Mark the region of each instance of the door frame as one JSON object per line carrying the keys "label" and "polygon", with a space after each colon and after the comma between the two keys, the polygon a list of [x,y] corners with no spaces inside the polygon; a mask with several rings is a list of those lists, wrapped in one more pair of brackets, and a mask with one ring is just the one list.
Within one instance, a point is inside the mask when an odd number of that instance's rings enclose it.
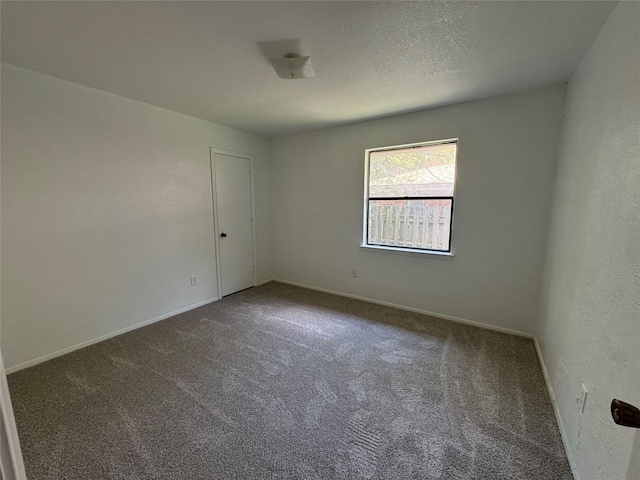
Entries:
{"label": "door frame", "polygon": [[217,292],[218,299],[222,299],[222,278],[221,265],[220,242],[220,232],[216,183],[215,160],[215,154],[219,154],[243,159],[249,161],[250,179],[251,211],[252,251],[253,273],[253,286],[257,286],[257,249],[255,225],[255,212],[254,175],[253,156],[246,154],[210,147],[210,165],[212,192],[213,222],[214,232],[214,242],[216,266]]}
{"label": "door frame", "polygon": [[4,476],[5,480],[27,480],[19,439],[13,411],[10,394],[6,378],[5,368],[3,362],[1,350],[0,352],[0,455],[0,477]]}

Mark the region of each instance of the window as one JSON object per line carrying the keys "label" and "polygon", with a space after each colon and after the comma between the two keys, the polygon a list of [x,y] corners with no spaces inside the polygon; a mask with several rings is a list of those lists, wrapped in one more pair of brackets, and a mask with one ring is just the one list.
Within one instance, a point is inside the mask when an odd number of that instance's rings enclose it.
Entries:
{"label": "window", "polygon": [[363,246],[374,246],[413,251],[451,252],[451,239],[456,169],[457,139],[370,149],[366,150],[365,167],[365,194]]}

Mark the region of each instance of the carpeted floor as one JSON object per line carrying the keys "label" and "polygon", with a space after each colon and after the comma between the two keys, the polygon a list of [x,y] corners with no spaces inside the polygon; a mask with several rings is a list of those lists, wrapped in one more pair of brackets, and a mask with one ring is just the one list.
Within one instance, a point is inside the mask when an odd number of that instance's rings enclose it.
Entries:
{"label": "carpeted floor", "polygon": [[97,480],[102,479],[393,479],[572,479],[532,341],[377,305],[273,282],[8,376],[29,479]]}

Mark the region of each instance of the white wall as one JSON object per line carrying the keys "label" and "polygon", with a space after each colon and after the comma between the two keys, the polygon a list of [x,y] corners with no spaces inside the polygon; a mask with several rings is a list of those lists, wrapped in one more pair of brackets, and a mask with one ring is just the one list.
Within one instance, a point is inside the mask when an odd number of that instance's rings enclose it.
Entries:
{"label": "white wall", "polygon": [[[2,64],[2,349],[7,369],[139,323],[212,299],[216,294],[216,285],[209,147],[214,147],[253,155],[255,171],[258,275],[260,282],[271,277],[271,250],[268,141],[242,132],[9,65]],[[191,288],[188,277],[198,275],[199,285]]]}
{"label": "white wall", "polygon": [[[536,333],[562,422],[569,456],[580,479],[625,479],[635,431],[617,426],[611,420],[609,407],[612,397],[640,405],[640,52],[640,3],[621,1],[569,82],[556,185],[539,325]],[[576,401],[583,382],[589,390],[585,413],[580,415]],[[640,479],[640,470],[628,478]]]}
{"label": "white wall", "polygon": [[[392,117],[271,140],[274,276],[278,279],[369,298],[531,334],[536,317],[543,260],[564,96],[564,85],[559,85],[436,109]],[[366,251],[359,248],[362,236],[364,150],[368,148],[450,138],[459,137],[458,173],[453,230],[454,259],[447,260]],[[351,278],[352,268],[359,269],[359,278]]]}

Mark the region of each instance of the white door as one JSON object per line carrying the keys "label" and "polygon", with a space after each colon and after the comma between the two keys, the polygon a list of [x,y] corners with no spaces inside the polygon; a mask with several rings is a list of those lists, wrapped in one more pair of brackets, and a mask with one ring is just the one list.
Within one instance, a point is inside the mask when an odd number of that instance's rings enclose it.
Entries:
{"label": "white door", "polygon": [[254,249],[252,207],[251,166],[251,160],[247,158],[225,154],[213,151],[214,204],[217,221],[219,280],[219,295],[225,296],[255,285],[254,278]]}

